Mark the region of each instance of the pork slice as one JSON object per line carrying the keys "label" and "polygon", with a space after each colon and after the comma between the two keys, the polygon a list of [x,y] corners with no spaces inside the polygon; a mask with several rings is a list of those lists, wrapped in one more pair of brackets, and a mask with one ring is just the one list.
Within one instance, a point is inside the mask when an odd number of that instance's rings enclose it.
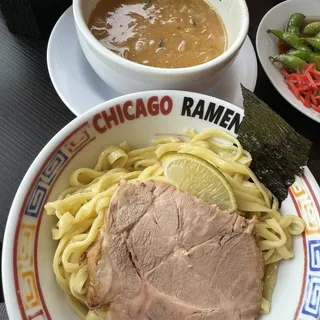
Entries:
{"label": "pork slice", "polygon": [[122,183],[112,200],[97,242],[88,252],[89,284],[87,294],[87,303],[90,308],[97,308],[105,304],[109,305],[108,320],[235,320],[253,320],[258,315],[262,297],[262,281],[264,264],[262,254],[257,246],[254,231],[254,221],[249,221],[235,213],[226,212],[175,189],[172,185],[149,182],[133,184]]}

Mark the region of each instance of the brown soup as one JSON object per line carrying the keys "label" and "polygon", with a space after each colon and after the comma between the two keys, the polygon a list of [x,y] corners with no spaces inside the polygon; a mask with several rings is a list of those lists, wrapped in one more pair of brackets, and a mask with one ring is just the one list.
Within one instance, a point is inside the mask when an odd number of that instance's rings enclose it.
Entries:
{"label": "brown soup", "polygon": [[180,68],[198,65],[211,60],[222,54],[227,49],[227,38],[224,26],[219,16],[213,8],[205,0],[100,0],[90,17],[89,26],[91,32],[106,48],[129,60],[145,65],[163,68]]}

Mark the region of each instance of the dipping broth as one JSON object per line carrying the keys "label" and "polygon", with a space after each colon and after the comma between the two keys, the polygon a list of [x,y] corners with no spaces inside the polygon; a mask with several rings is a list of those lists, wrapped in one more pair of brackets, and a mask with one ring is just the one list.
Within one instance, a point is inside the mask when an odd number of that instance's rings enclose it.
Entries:
{"label": "dipping broth", "polygon": [[92,13],[89,22],[89,28],[93,35],[107,48],[117,54],[129,60],[145,65],[163,68],[182,68],[201,64],[211,60],[222,54],[227,49],[227,38],[224,26],[217,12],[204,0],[121,0],[101,0]]}

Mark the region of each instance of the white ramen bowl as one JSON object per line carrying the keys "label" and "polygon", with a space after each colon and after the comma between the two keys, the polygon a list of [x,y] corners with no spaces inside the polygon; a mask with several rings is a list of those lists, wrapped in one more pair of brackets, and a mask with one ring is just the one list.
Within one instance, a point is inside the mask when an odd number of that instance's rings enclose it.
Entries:
{"label": "white ramen bowl", "polygon": [[207,2],[212,5],[220,16],[225,26],[228,40],[228,49],[220,56],[210,61],[200,65],[186,68],[158,68],[139,64],[128,60],[121,57],[104,47],[91,33],[87,25],[88,21],[93,10],[99,0],[73,0],[73,10],[76,28],[81,47],[87,59],[92,67],[105,83],[115,90],[123,94],[146,90],[167,89],[187,90],[199,92],[204,92],[213,87],[216,82],[220,79],[220,74],[229,67],[241,48],[247,35],[249,24],[249,15],[247,6],[245,0],[208,0]]}
{"label": "white ramen bowl", "polygon": [[[2,278],[6,304],[10,320],[29,319],[74,320],[79,319],[69,306],[55,279],[52,268],[53,256],[58,242],[51,239],[51,227],[57,222],[56,218],[45,214],[43,207],[46,202],[54,200],[68,185],[71,172],[82,167],[93,167],[102,151],[110,144],[117,144],[126,140],[135,148],[147,146],[153,138],[165,135],[180,135],[188,127],[199,131],[209,128],[220,128],[235,134],[243,117],[243,110],[231,104],[212,97],[188,92],[168,91],[150,91],[120,97],[102,104],[79,116],[53,137],[37,157],[26,174],[16,195],[10,211],[4,239],[3,252]],[[320,302],[318,298],[320,283],[320,265],[319,261],[320,243],[320,222],[317,198],[320,198],[320,190],[307,167],[303,176],[298,178],[290,190],[288,197],[281,207],[283,213],[299,215],[306,221],[307,232],[294,238],[295,257],[288,261],[282,261],[272,301],[272,313],[261,318],[268,320],[291,320],[298,319],[303,320],[318,319],[320,310]],[[111,107],[126,108],[124,122],[111,121],[109,130],[106,125],[107,116],[113,112]],[[141,112],[141,101],[146,106],[147,116],[136,117],[136,111]],[[128,109],[128,102],[134,106]],[[137,100],[140,106],[136,109]]]}

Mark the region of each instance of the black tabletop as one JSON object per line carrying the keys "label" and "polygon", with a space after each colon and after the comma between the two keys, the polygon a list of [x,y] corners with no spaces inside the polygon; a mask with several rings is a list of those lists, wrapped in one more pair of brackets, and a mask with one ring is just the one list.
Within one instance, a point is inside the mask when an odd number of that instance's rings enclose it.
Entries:
{"label": "black tabletop", "polygon": [[[13,198],[24,175],[34,159],[50,138],[75,117],[62,102],[54,90],[47,70],[46,59],[47,42],[43,40],[38,40],[11,34],[7,29],[3,20],[0,15],[0,117],[1,121],[0,130],[0,239],[2,243],[7,218]],[[267,103],[300,133],[307,137],[314,143],[309,163],[309,167],[316,179],[320,184],[320,136],[318,132],[320,125],[302,114],[286,102],[276,91],[259,64],[259,72],[257,86],[255,91],[257,95]],[[249,35],[254,44],[256,33],[260,21],[266,12],[281,1],[277,0],[247,0],[251,19]],[[3,297],[0,291],[0,302]]]}

